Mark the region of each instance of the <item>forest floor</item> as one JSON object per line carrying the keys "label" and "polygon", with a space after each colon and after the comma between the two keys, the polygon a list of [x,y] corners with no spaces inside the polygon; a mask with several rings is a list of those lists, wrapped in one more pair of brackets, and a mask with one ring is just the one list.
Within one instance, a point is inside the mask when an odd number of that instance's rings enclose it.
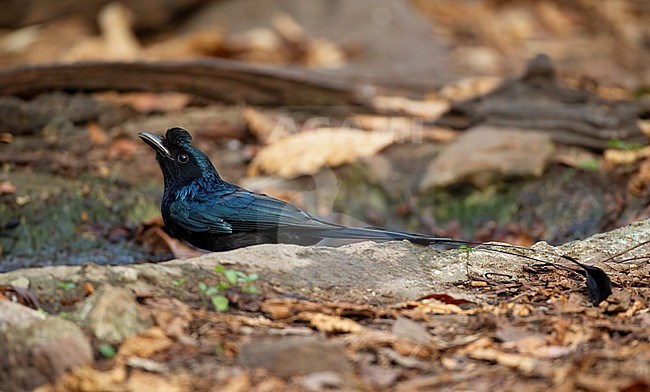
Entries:
{"label": "forest floor", "polygon": [[[577,5],[545,1],[428,2],[356,1],[334,7],[318,1],[320,13],[288,2],[182,0],[164,5],[142,0],[134,10],[97,0],[60,15],[67,2],[40,4],[52,10],[15,10],[0,32],[0,324],[0,341],[0,390],[81,391],[212,390],[216,391],[337,390],[533,390],[642,391],[650,389],[650,233],[650,116],[648,50],[650,8],[642,1],[584,1]],[[286,200],[313,214],[341,224],[379,226],[468,240],[505,242],[513,246],[437,250],[404,243],[359,243],[336,248],[268,245],[209,255],[169,237],[159,214],[163,180],[151,149],[137,138],[138,131],[161,133],[174,125],[189,129],[195,144],[211,158],[223,178],[242,186]],[[562,255],[602,269],[613,282],[612,295],[594,305],[584,271]]]}

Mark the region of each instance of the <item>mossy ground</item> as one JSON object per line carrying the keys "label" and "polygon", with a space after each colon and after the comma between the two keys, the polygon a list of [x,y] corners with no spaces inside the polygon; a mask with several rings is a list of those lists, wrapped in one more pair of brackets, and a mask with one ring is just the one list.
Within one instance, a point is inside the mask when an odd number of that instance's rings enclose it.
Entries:
{"label": "mossy ground", "polygon": [[123,264],[146,260],[150,258],[135,241],[135,228],[142,222],[159,215],[156,198],[159,191],[154,183],[141,185],[135,188],[110,180],[97,178],[69,179],[42,173],[31,173],[27,175],[10,173],[5,177],[14,184],[18,191],[13,195],[5,195],[0,203],[0,245],[3,251],[1,271],[27,265],[77,264],[89,261],[111,264]]}

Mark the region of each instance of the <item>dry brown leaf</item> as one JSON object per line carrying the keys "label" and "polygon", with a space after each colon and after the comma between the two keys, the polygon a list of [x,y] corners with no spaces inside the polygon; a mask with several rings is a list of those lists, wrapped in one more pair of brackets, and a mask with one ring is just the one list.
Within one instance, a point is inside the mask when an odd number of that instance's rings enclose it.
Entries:
{"label": "dry brown leaf", "polygon": [[3,181],[1,182],[0,183],[0,195],[8,195],[15,194],[17,190],[16,186],[12,183],[9,181]]}
{"label": "dry brown leaf", "polygon": [[594,153],[589,151],[576,149],[572,149],[567,151],[557,152],[552,156],[554,161],[566,166],[573,168],[580,169],[585,162],[590,162],[599,161],[600,156]]}
{"label": "dry brown leaf", "polygon": [[424,126],[422,119],[407,117],[368,115],[369,114],[359,114],[354,116],[361,128],[378,132],[391,133],[395,135],[395,139],[397,143],[411,142],[416,143],[423,141],[444,142],[448,142],[456,138],[460,133],[449,128]]}
{"label": "dry brown leaf", "polygon": [[316,173],[324,166],[334,167],[353,162],[360,158],[373,155],[394,142],[394,135],[377,133],[372,133],[350,128],[321,128],[313,131],[303,132],[286,137],[271,145],[262,148],[249,166],[249,175],[254,176],[264,173],[277,175],[287,178]]}
{"label": "dry brown leaf", "polygon": [[270,29],[264,28],[257,28],[229,37],[227,43],[230,47],[236,51],[242,51],[264,53],[269,53],[280,50],[282,45],[281,40],[277,33]]}
{"label": "dry brown leaf", "polygon": [[237,323],[252,327],[267,327],[278,326],[273,321],[263,316],[257,316],[253,317],[244,315],[235,315],[228,323]]}
{"label": "dry brown leaf", "polygon": [[297,315],[300,320],[309,321],[311,326],[322,332],[333,333],[360,333],[365,331],[365,328],[355,321],[353,320],[336,316],[327,315],[320,313],[303,312]]}
{"label": "dry brown leaf", "polygon": [[431,344],[427,344],[417,343],[404,339],[398,339],[392,344],[392,348],[401,355],[416,357],[423,359],[429,359],[436,353],[435,347]]}
{"label": "dry brown leaf", "polygon": [[153,392],[158,391],[174,392],[178,391],[179,392],[191,390],[191,383],[187,376],[165,376],[136,369],[132,369],[130,373],[129,378],[125,385],[127,391],[140,391],[145,392],[149,391]]}
{"label": "dry brown leaf", "polygon": [[349,350],[354,352],[362,350],[369,347],[387,347],[392,345],[400,339],[393,334],[387,331],[381,331],[369,329],[366,333],[360,334],[355,334],[347,335],[341,338]]}
{"label": "dry brown leaf", "polygon": [[529,315],[533,312],[534,308],[529,304],[512,304],[511,310],[512,314],[518,317],[525,317]]}
{"label": "dry brown leaf", "polygon": [[98,15],[98,20],[108,55],[112,58],[128,59],[136,57],[140,50],[140,45],[132,30],[132,24],[133,16],[130,10],[119,2],[111,2],[101,9]]}
{"label": "dry brown leaf", "polygon": [[628,318],[632,317],[636,315],[641,311],[647,308],[647,306],[642,302],[638,300],[637,300],[623,313],[619,313],[617,316],[621,318]]}
{"label": "dry brown leaf", "polygon": [[264,301],[261,306],[262,310],[266,313],[273,319],[284,319],[289,318],[301,313],[317,313],[338,316],[349,314],[353,314],[357,316],[374,317],[391,315],[396,312],[384,310],[380,311],[370,306],[339,301],[333,302],[323,302],[303,301],[293,298],[271,298]]}
{"label": "dry brown leaf", "polygon": [[470,313],[472,312],[463,309],[456,305],[452,304],[447,304],[437,300],[433,299],[429,299],[419,302],[408,302],[407,305],[412,306],[414,305],[414,309],[424,314],[457,314]]}
{"label": "dry brown leaf", "polygon": [[251,390],[251,386],[250,375],[247,373],[242,373],[223,381],[223,385],[219,385],[218,390],[222,392],[243,392]]}
{"label": "dry brown leaf", "polygon": [[584,373],[580,372],[575,375],[575,379],[574,390],[584,390],[594,392],[625,391],[647,391],[647,384],[642,383],[638,388],[633,387],[631,388],[627,388],[630,384],[634,385],[633,381],[624,377],[612,379],[611,377],[594,374]]}
{"label": "dry brown leaf", "polygon": [[495,89],[503,80],[502,78],[490,76],[479,76],[475,77],[465,78],[455,82],[443,86],[438,93],[442,97],[451,101],[456,101],[467,100],[482,95],[486,94]]}
{"label": "dry brown leaf", "polygon": [[[271,144],[293,133],[288,125],[288,123],[279,118],[263,113],[251,107],[246,107],[242,113],[242,119],[249,129],[261,144]],[[288,120],[292,121],[291,119],[287,117]]]}
{"label": "dry brown leaf", "polygon": [[153,230],[164,242],[173,254],[175,259],[186,259],[199,256],[202,254],[198,249],[192,248],[185,244],[181,241],[171,237],[160,227],[155,227]]}
{"label": "dry brown leaf", "polygon": [[516,351],[517,353],[530,355],[537,356],[542,349],[548,345],[547,339],[543,336],[531,334],[529,336],[525,336],[513,341],[509,342],[505,342],[501,345],[504,349],[509,350]]}
{"label": "dry brown leaf", "polygon": [[293,310],[298,301],[297,299],[286,298],[273,298],[267,300],[263,302],[261,306],[261,310],[269,315],[273,320],[284,319],[294,316]]}
{"label": "dry brown leaf", "polygon": [[372,105],[378,110],[382,112],[395,113],[399,113],[407,115],[421,117],[429,121],[437,119],[450,108],[450,104],[446,99],[426,100],[415,100],[398,96],[378,96],[373,99]]}
{"label": "dry brown leaf", "polygon": [[13,142],[14,141],[14,137],[12,133],[6,132],[0,132],[0,143],[6,143],[8,144]]}
{"label": "dry brown leaf", "polygon": [[172,345],[172,341],[161,328],[156,326],[157,327],[152,327],[137,335],[127,338],[119,348],[118,355],[123,356],[137,356],[142,358],[146,358],[157,352],[167,349]]}
{"label": "dry brown leaf", "polygon": [[643,193],[647,188],[650,183],[650,159],[647,159],[640,165],[639,170],[628,182],[628,190],[634,195],[638,197],[642,197]]}
{"label": "dry brown leaf", "polygon": [[82,286],[83,290],[84,288],[84,293],[86,297],[87,297],[93,294],[96,290],[92,283],[88,282],[85,282]]}
{"label": "dry brown leaf", "polygon": [[572,32],[575,27],[575,25],[568,14],[562,10],[560,6],[551,2],[540,2],[535,4],[538,17],[543,26],[551,31],[555,34],[562,36],[566,36]]}
{"label": "dry brown leaf", "polygon": [[568,297],[564,296],[558,296],[558,310],[562,313],[568,314],[573,313],[580,313],[584,312],[585,308],[585,296],[578,293],[571,293]]}
{"label": "dry brown leaf", "polygon": [[604,152],[604,157],[607,162],[613,165],[627,165],[632,164],[640,160],[645,158],[650,157],[650,146],[647,146],[637,150],[629,150],[609,149]]}
{"label": "dry brown leaf", "polygon": [[95,123],[90,123],[87,127],[88,132],[88,136],[90,140],[93,145],[103,145],[108,141],[108,137],[104,130],[100,126]]}
{"label": "dry brown leaf", "polygon": [[187,107],[191,99],[190,95],[176,92],[157,93],[149,92],[119,93],[112,91],[95,94],[95,98],[99,101],[122,106],[126,105],[130,106],[140,113],[164,112],[163,113],[179,111]]}
{"label": "dry brown leaf", "polygon": [[294,43],[299,43],[304,41],[308,39],[307,35],[301,25],[294,19],[289,15],[285,13],[278,13],[273,17],[272,21],[273,27],[280,37],[288,41]]}
{"label": "dry brown leaf", "polygon": [[63,57],[63,61],[76,61],[93,59],[116,60],[133,60],[141,53],[140,45],[132,30],[132,15],[129,9],[117,2],[113,2],[106,5],[98,14],[98,22],[102,35],[101,37],[95,37],[87,38],[71,48]]}
{"label": "dry brown leaf", "polygon": [[187,335],[188,328],[192,319],[192,310],[190,306],[174,298],[168,297],[155,297],[153,298],[146,298],[144,302],[147,307],[151,312],[155,320],[157,326],[164,330],[166,334],[177,337]]}
{"label": "dry brown leaf", "polygon": [[177,37],[152,44],[143,51],[144,55],[147,59],[164,59],[197,58],[205,56],[213,56],[221,50],[224,44],[224,35],[220,31],[210,30],[205,30],[196,32],[186,36]]}
{"label": "dry brown leaf", "polygon": [[636,121],[637,125],[645,136],[649,138],[650,138],[650,120],[646,120],[640,119]]}
{"label": "dry brown leaf", "polygon": [[517,369],[521,371],[525,374],[532,374],[538,362],[534,359],[526,356],[516,354],[506,353],[493,348],[478,348],[473,350],[469,351],[468,355],[473,359],[491,361],[495,362],[501,365]]}
{"label": "dry brown leaf", "polygon": [[320,38],[310,42],[307,46],[303,62],[308,67],[314,67],[333,68],[342,67],[346,62],[346,56],[343,50],[333,42],[326,39]]}
{"label": "dry brown leaf", "polygon": [[80,391],[109,391],[124,390],[119,387],[126,381],[127,375],[126,367],[119,364],[108,371],[101,371],[88,367],[77,367],[59,377],[54,384],[46,384],[39,387],[34,390],[36,392],[57,392]]}
{"label": "dry brown leaf", "polygon": [[283,13],[276,15],[273,19],[273,27],[279,36],[304,53],[300,53],[301,61],[299,61],[309,67],[323,67],[332,68],[339,67],[345,64],[346,60],[346,54],[336,43],[324,38],[311,39],[300,24],[287,14]]}
{"label": "dry brown leaf", "polygon": [[17,29],[0,36],[0,52],[7,54],[15,54],[27,51],[29,47],[40,39],[42,34],[42,26],[38,25],[29,25]]}

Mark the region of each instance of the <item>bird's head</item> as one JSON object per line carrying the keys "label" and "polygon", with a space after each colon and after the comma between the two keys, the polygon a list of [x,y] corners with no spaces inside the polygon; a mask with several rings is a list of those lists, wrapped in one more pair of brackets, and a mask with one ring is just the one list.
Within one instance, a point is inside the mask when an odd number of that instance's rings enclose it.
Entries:
{"label": "bird's head", "polygon": [[185,129],[178,127],[174,127],[167,130],[166,135],[163,137],[147,132],[143,132],[139,133],[139,137],[146,143],[156,151],[156,158],[161,168],[163,175],[166,189],[177,188],[191,184],[200,178],[220,178],[208,157],[202,152],[190,144],[191,136]]}

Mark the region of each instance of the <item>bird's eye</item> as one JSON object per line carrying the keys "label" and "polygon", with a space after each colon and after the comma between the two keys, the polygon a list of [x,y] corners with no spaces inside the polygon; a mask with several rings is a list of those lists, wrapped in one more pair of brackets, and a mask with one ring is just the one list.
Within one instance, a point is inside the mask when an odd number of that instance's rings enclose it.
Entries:
{"label": "bird's eye", "polygon": [[189,161],[189,157],[188,155],[184,153],[180,153],[177,157],[177,161],[182,164],[184,164],[188,162]]}

